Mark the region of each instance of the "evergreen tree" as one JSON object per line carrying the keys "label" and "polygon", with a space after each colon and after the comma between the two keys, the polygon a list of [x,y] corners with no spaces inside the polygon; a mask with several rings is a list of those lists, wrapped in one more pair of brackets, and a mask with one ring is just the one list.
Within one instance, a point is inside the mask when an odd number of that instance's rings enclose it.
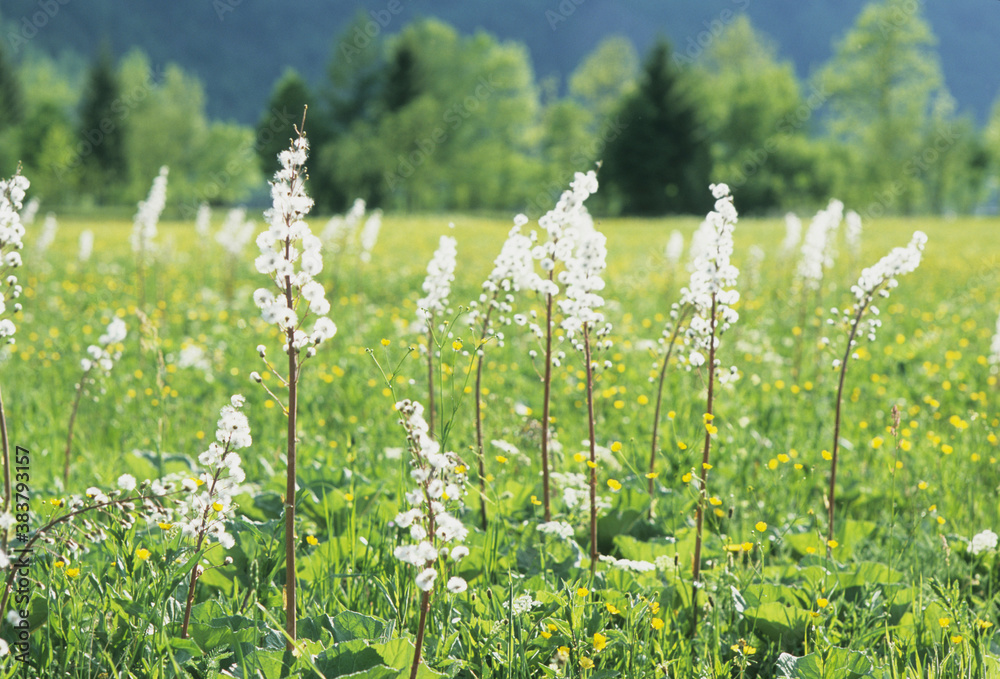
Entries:
{"label": "evergreen tree", "polygon": [[79,135],[81,147],[81,162],[83,189],[91,194],[97,202],[106,202],[113,198],[121,189],[120,183],[127,177],[127,168],[124,125],[128,112],[120,97],[120,86],[115,70],[110,48],[105,44],[92,64],[82,98]]}
{"label": "evergreen tree", "polygon": [[622,212],[646,215],[669,213],[701,213],[711,206],[708,150],[695,108],[684,90],[680,74],[671,62],[669,45],[661,39],[652,49],[645,63],[637,91],[625,99],[620,112],[620,133],[607,144],[601,174],[602,183],[613,195],[612,199]]}
{"label": "evergreen tree", "polygon": [[0,44],[0,133],[10,127],[17,126],[24,120],[24,101],[20,83],[13,66]]}
{"label": "evergreen tree", "polygon": [[395,112],[401,109],[418,96],[420,92],[418,81],[418,67],[416,51],[408,44],[404,42],[396,46],[391,57],[382,98],[386,111]]}
{"label": "evergreen tree", "polygon": [[277,167],[277,157],[280,152],[289,147],[289,141],[296,135],[292,126],[300,124],[304,106],[309,105],[310,113],[307,117],[309,139],[313,146],[318,146],[322,141],[318,130],[321,126],[321,112],[317,109],[313,96],[307,83],[294,69],[288,68],[274,86],[265,111],[261,115],[256,128],[257,136],[256,149],[264,176],[272,176]]}

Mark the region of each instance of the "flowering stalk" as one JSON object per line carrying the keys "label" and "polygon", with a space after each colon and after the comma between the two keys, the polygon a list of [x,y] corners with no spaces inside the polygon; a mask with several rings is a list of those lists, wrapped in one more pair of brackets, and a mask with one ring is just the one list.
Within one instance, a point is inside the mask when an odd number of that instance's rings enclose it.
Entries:
{"label": "flowering stalk", "polygon": [[[258,351],[267,366],[288,389],[288,402],[284,410],[288,418],[285,514],[286,588],[286,631],[290,640],[287,646],[291,651],[297,628],[295,549],[296,441],[298,386],[302,362],[315,355],[317,346],[335,335],[337,327],[326,315],[330,310],[323,286],[312,278],[322,270],[321,241],[310,230],[304,218],[314,203],[304,190],[308,144],[303,128],[296,128],[297,135],[289,149],[278,155],[281,166],[271,183],[272,207],[264,213],[269,227],[256,238],[262,254],[254,261],[258,271],[269,276],[278,290],[278,295],[263,287],[254,292],[254,299],[266,323],[275,323],[285,337],[284,351],[288,361],[287,377],[282,378],[267,361],[265,347],[259,346]],[[309,314],[314,314],[316,318],[311,334],[302,329]],[[261,376],[254,371],[250,377],[261,384]]]}
{"label": "flowering stalk", "polygon": [[99,337],[98,344],[89,346],[87,350],[89,358],[81,359],[81,366],[83,373],[77,387],[76,394],[69,419],[64,461],[63,486],[68,488],[68,479],[75,422],[82,396],[89,381],[96,381],[97,377],[93,374],[96,368],[102,376],[107,376],[121,355],[121,351],[115,346],[125,340],[127,332],[125,324],[121,319],[116,317],[109,324],[104,334]]}
{"label": "flowering stalk", "polygon": [[704,416],[705,437],[702,456],[696,513],[696,531],[692,575],[692,618],[691,635],[696,634],[698,618],[698,593],[701,586],[700,576],[704,510],[707,499],[707,480],[710,463],[711,438],[718,430],[713,423],[714,391],[716,376],[721,382],[735,379],[737,375],[735,366],[723,373],[716,355],[720,335],[738,320],[738,313],[731,308],[739,299],[739,293],[734,289],[739,271],[730,262],[733,246],[733,230],[738,218],[728,186],[724,184],[714,184],[710,187],[716,201],[715,210],[707,215],[706,241],[705,248],[693,263],[689,286],[681,291],[681,305],[691,305],[694,313],[684,333],[684,340],[691,348],[685,359],[689,368],[704,365],[706,360],[703,352],[708,352],[708,375],[706,408]]}
{"label": "flowering stalk", "polygon": [[832,266],[835,254],[832,243],[843,216],[844,205],[840,200],[832,199],[826,209],[819,211],[811,221],[801,248],[801,258],[798,264],[796,275],[801,294],[799,327],[801,332],[796,336],[792,372],[794,377],[798,377],[801,367],[808,302],[811,295],[815,294],[818,302],[821,298],[822,282],[825,268]]}
{"label": "flowering stalk", "polygon": [[[233,514],[235,509],[232,499],[245,477],[237,450],[248,447],[252,442],[247,416],[238,410],[244,405],[244,397],[234,394],[230,404],[223,407],[218,422],[215,442],[199,456],[199,461],[207,468],[197,480],[187,480],[186,487],[194,492],[182,505],[181,514],[189,514],[191,518],[177,522],[183,535],[195,538],[195,553],[200,556],[206,537],[212,537],[227,550],[236,544],[233,536],[225,532],[224,520]],[[204,569],[196,562],[192,569],[180,637],[186,639],[197,581]],[[197,489],[201,484],[208,489],[198,494]]]}
{"label": "flowering stalk", "polygon": [[163,166],[154,180],[147,199],[139,202],[137,212],[134,218],[133,230],[131,236],[131,244],[136,257],[140,308],[145,306],[145,269],[148,255],[153,247],[153,240],[156,236],[158,221],[165,206],[167,185],[168,167]]}
{"label": "flowering stalk", "polygon": [[[23,288],[12,271],[20,266],[22,262],[19,250],[23,248],[22,238],[25,232],[19,214],[25,194],[31,183],[20,174],[20,164],[14,175],[8,180],[0,180],[0,259],[0,275],[3,275],[5,287],[0,288],[0,316],[7,310],[7,300],[15,300],[19,298]],[[4,492],[2,509],[4,513],[9,512],[12,500],[9,446],[5,412],[3,407],[2,394],[0,392],[0,445],[2,445],[2,462],[4,470]],[[16,325],[8,318],[1,318],[0,323],[0,338],[11,344],[15,342]],[[12,306],[12,310],[15,314],[21,310],[20,302],[15,302]],[[1,542],[6,546],[6,536]]]}
{"label": "flowering stalk", "polygon": [[[481,382],[486,343],[493,328],[493,311],[497,311],[500,323],[508,325],[511,321],[513,294],[523,288],[536,289],[538,277],[534,270],[531,254],[531,238],[521,233],[520,228],[527,223],[527,216],[518,215],[499,254],[495,260],[493,270],[483,285],[479,300],[471,304],[470,324],[475,328],[479,324],[479,336],[476,351],[476,375],[474,387],[478,472],[481,501],[481,523],[484,530],[487,526],[484,455],[484,445]],[[495,336],[502,347],[504,334],[496,332]]]}
{"label": "flowering stalk", "polygon": [[[595,364],[592,358],[591,332],[595,335],[597,350],[611,348],[611,342],[607,337],[611,329],[610,324],[605,324],[603,314],[599,310],[605,303],[599,293],[606,287],[602,275],[606,266],[606,237],[597,230],[587,232],[577,234],[577,246],[573,256],[567,259],[565,270],[559,275],[559,281],[565,285],[566,298],[558,303],[564,316],[561,326],[576,349],[584,353],[585,365],[589,442],[590,557],[591,574],[595,572],[598,559],[597,532],[597,474],[596,429],[593,398],[593,387]],[[577,338],[578,333],[582,335],[582,339]]]}
{"label": "flowering stalk", "polygon": [[563,193],[555,207],[539,219],[539,225],[547,232],[548,240],[534,247],[531,256],[540,262],[541,269],[547,273],[547,278],[536,277],[534,290],[545,298],[545,333],[534,323],[530,328],[539,339],[544,338],[545,363],[543,381],[543,399],[541,451],[543,479],[543,506],[545,523],[551,522],[549,446],[550,448],[550,412],[552,367],[559,365],[564,354],[554,355],[552,343],[554,328],[554,302],[561,289],[554,280],[558,262],[566,262],[572,254],[577,232],[591,228],[593,223],[584,204],[585,200],[597,190],[596,172],[590,171],[585,174],[577,172],[568,190]]}
{"label": "flowering stalk", "polygon": [[[427,619],[433,590],[438,577],[437,561],[445,554],[455,564],[470,552],[462,543],[469,532],[455,514],[462,508],[467,469],[454,452],[442,453],[439,445],[430,435],[430,428],[423,416],[424,409],[420,403],[404,400],[394,405],[407,435],[407,441],[411,454],[411,477],[417,484],[417,489],[406,493],[406,499],[411,509],[398,514],[394,521],[397,527],[408,530],[413,542],[397,546],[394,551],[395,558],[420,570],[414,582],[421,591],[420,613],[415,644],[416,648],[410,672],[411,679],[417,676],[421,658]],[[447,589],[454,594],[467,590],[467,581],[454,575],[447,581]],[[451,503],[454,512],[449,512],[445,503]],[[457,543],[449,552],[447,545]]]}
{"label": "flowering stalk", "polygon": [[[888,298],[891,289],[898,285],[897,276],[912,272],[918,267],[927,238],[923,232],[916,230],[908,246],[895,248],[872,267],[864,269],[856,285],[851,288],[856,300],[850,309],[845,309],[840,319],[842,325],[849,327],[848,337],[843,359],[835,360],[833,365],[840,370],[836,399],[835,417],[828,496],[828,518],[827,553],[830,554],[835,533],[835,485],[838,459],[843,388],[849,360],[858,356],[854,351],[857,335],[862,326],[862,320],[866,312],[870,310],[873,317],[868,320],[866,330],[868,341],[874,341],[881,321],[877,318],[879,311],[872,303],[876,297]],[[836,315],[840,312],[834,308],[831,312]],[[831,319],[827,322],[833,324],[835,320]]]}
{"label": "flowering stalk", "polygon": [[435,317],[439,314],[447,312],[451,284],[453,280],[457,254],[455,237],[440,236],[439,245],[427,267],[427,275],[422,285],[425,296],[418,301],[418,321],[426,334],[428,371],[428,421],[430,434],[433,439],[435,420],[434,353],[435,341],[434,337]]}

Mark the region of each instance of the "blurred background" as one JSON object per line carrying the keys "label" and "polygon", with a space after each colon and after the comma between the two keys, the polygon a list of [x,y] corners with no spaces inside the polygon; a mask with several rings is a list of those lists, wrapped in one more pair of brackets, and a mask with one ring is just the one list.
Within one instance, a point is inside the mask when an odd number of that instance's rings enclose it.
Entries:
{"label": "blurred background", "polygon": [[145,196],[161,165],[170,166],[169,215],[192,220],[200,205],[264,204],[276,160],[308,103],[310,191],[322,213],[342,212],[360,197],[370,206],[397,212],[544,213],[574,175],[603,161],[592,212],[608,215],[692,214],[709,208],[709,182],[729,182],[742,215],[813,209],[836,195],[868,218],[889,214],[996,214],[1000,157],[1000,42],[995,39],[1000,3],[965,0],[924,4],[913,0],[815,2],[730,0],[696,2],[565,0],[379,0],[371,2],[192,0],[127,5],[107,0],[3,0],[0,10],[0,174],[11,175],[19,159],[45,209],[84,213],[133,206]]}

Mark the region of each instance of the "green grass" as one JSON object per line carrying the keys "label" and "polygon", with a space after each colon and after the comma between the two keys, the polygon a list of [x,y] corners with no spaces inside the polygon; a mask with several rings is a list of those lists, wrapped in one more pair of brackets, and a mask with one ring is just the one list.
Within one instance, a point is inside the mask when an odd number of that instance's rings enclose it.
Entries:
{"label": "green grass", "polygon": [[[707,519],[703,575],[709,595],[697,638],[688,638],[695,489],[683,479],[699,462],[705,387],[696,372],[667,371],[654,519],[649,521],[645,477],[653,412],[655,341],[688,273],[668,267],[662,251],[672,228],[689,239],[698,219],[599,221],[608,238],[607,317],[614,326],[613,368],[597,377],[598,444],[622,450],[598,469],[600,489],[611,500],[598,525],[601,553],[657,563],[654,572],[630,573],[602,565],[590,580],[584,514],[565,509],[558,488],[553,511],[577,527],[576,542],[538,534],[540,389],[525,328],[506,327],[506,342],[486,345],[486,439],[505,439],[522,451],[501,464],[487,449],[489,529],[470,534],[471,555],[459,565],[470,590],[434,597],[424,655],[433,671],[460,677],[612,677],[778,676],[783,652],[800,658],[789,677],[848,677],[847,666],[879,676],[1000,677],[997,641],[998,553],[968,554],[968,539],[998,522],[1000,391],[987,357],[1000,305],[1000,222],[980,219],[881,220],[865,224],[862,253],[854,257],[843,242],[801,329],[793,281],[795,260],[778,252],[785,228],[778,220],[743,220],[737,225],[734,263],[740,267],[740,321],[721,339],[721,363],[737,365],[742,378],[718,392],[709,494],[720,501]],[[459,262],[451,299],[455,309],[476,297],[511,222],[443,216],[386,218],[371,264],[361,265],[351,250],[326,256],[322,275],[340,332],[305,367],[300,399],[300,628],[313,660],[283,658],[280,495],[284,487],[284,415],[248,374],[264,370],[254,347],[280,351],[275,331],[261,321],[250,295],[267,280],[253,270],[254,249],[232,263],[214,241],[198,242],[191,223],[161,223],[158,255],[148,274],[147,305],[165,362],[160,370],[155,349],[140,346],[135,275],[127,222],[61,221],[57,242],[41,262],[33,253],[30,229],[21,276],[25,289],[16,345],[0,365],[0,377],[12,443],[31,450],[32,527],[62,510],[47,502],[95,486],[109,491],[126,471],[141,479],[187,470],[212,439],[219,409],[235,393],[244,393],[255,443],[243,456],[247,477],[231,564],[206,572],[198,587],[191,641],[177,638],[187,583],[175,558],[190,559],[192,545],[141,520],[129,529],[111,517],[54,531],[55,543],[38,545],[33,564],[32,652],[52,676],[96,677],[115,666],[136,676],[212,676],[236,662],[241,676],[302,675],[396,676],[409,665],[419,607],[412,571],[391,556],[402,534],[390,525],[410,480],[392,449],[406,445],[390,394],[367,349],[393,374],[395,397],[426,401],[426,362],[406,352],[422,340],[410,331],[426,265],[442,232],[458,238]],[[847,338],[832,331],[828,350],[818,345],[831,306],[850,304],[850,286],[867,267],[919,228],[930,236],[923,263],[882,304],[883,327],[848,370],[837,494],[838,546],[826,557],[824,503],[837,379],[831,363]],[[130,327],[120,363],[79,408],[69,488],[62,488],[62,457],[80,361],[114,314]],[[456,413],[447,444],[475,470],[473,404],[465,389],[475,340],[459,316],[451,331],[466,344],[460,353],[444,342],[444,421]],[[587,434],[582,358],[570,352],[553,381],[554,429],[562,446],[554,471],[586,471],[574,458]],[[83,228],[96,232],[95,254],[85,265],[76,261],[76,242]],[[201,347],[206,367],[180,367],[181,351]],[[798,380],[790,373],[796,333],[802,333],[803,367]],[[757,243],[767,255],[756,273],[747,269],[747,250]],[[512,616],[509,603],[527,593],[538,605]],[[478,527],[478,496],[470,491],[465,524]],[[897,438],[888,431],[893,404],[903,413]],[[541,309],[536,299],[520,295],[515,310]],[[108,538],[99,542],[83,536],[100,526]],[[134,557],[140,547],[152,550],[148,562]],[[612,477],[623,485],[615,494],[605,484]],[[221,549],[206,557],[221,564]]]}

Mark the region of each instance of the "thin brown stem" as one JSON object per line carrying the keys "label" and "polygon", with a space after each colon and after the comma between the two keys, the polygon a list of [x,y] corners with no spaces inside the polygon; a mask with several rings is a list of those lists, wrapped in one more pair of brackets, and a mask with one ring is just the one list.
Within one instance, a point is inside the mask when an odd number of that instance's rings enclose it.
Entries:
{"label": "thin brown stem", "polygon": [[[286,574],[286,631],[291,640],[286,647],[290,652],[293,646],[292,642],[296,639],[297,619],[296,593],[295,538],[295,508],[297,467],[296,450],[297,381],[296,351],[292,345],[292,330],[288,333],[289,353],[289,394],[287,444],[287,462],[285,524]],[[290,287],[286,289],[286,294],[291,297]]]}
{"label": "thin brown stem", "polygon": [[430,591],[424,591],[421,598],[420,615],[415,646],[416,647],[410,673],[410,679],[416,679],[422,654],[422,648],[426,624],[426,620],[430,607]]}
{"label": "thin brown stem", "polygon": [[671,335],[667,351],[662,364],[659,377],[656,403],[654,413],[649,466],[648,491],[650,498],[649,519],[653,518],[654,479],[656,456],[658,449],[658,442],[659,422],[662,403],[662,393],[666,372],[683,319],[691,306],[687,306],[677,319],[675,327]]}
{"label": "thin brown stem", "polygon": [[[490,318],[493,308],[492,301],[483,319],[483,324],[477,348],[477,368],[475,384],[475,409],[477,444],[478,470],[481,506],[481,525],[483,530],[487,530],[488,522],[486,499],[484,455],[484,439],[482,423],[481,400],[481,383],[486,337],[490,325]],[[494,302],[498,294],[494,292],[493,300]]]}
{"label": "thin brown stem", "polygon": [[75,422],[85,385],[87,379],[90,371],[86,370],[79,383],[72,408],[68,426],[68,431],[64,459],[63,482],[63,487],[67,489],[71,454],[71,450],[74,433],[74,428]]}
{"label": "thin brown stem", "polygon": [[595,418],[593,400],[593,370],[589,340],[588,326],[584,324],[583,328],[584,348],[586,367],[586,382],[589,434],[590,472],[589,484],[590,504],[590,566],[591,574],[595,574],[598,557],[597,536],[597,510],[596,497],[597,475]]}
{"label": "thin brown stem", "polygon": [[868,300],[859,307],[854,319],[841,365],[836,400],[834,434],[831,456],[831,468],[828,495],[828,520],[827,553],[829,558],[832,551],[829,543],[834,539],[835,501],[835,485],[839,446],[839,435],[841,419],[842,396],[846,373],[854,342],[861,318],[868,305]]}
{"label": "thin brown stem", "polygon": [[[704,507],[707,496],[706,488],[710,456],[711,436],[708,425],[710,418],[706,418],[705,436],[704,443],[700,476],[700,485],[696,510],[696,535],[693,561],[692,596],[692,615],[691,638],[697,633],[698,613],[698,591],[700,587],[701,557],[704,511]],[[715,340],[717,297],[713,292],[711,311],[708,368],[708,382],[706,414],[713,415],[713,396],[715,365]]]}

